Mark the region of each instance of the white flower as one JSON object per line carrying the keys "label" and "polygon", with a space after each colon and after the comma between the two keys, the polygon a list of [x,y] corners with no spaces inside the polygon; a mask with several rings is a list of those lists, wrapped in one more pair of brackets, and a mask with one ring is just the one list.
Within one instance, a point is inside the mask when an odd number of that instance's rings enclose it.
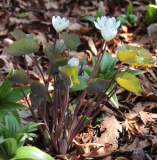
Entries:
{"label": "white flower", "polygon": [[97,19],[97,22],[94,21],[95,27],[100,30],[102,30],[104,27],[112,29],[118,29],[118,28],[120,25],[120,21],[116,22],[116,21],[115,17],[109,18],[108,18],[104,16],[102,16],[100,20],[99,16]]}
{"label": "white flower", "polygon": [[73,58],[75,57],[71,58],[68,62],[68,63],[70,66],[74,66],[78,67],[79,65],[79,59],[77,58]]}
{"label": "white flower", "polygon": [[69,24],[69,19],[67,22],[66,19],[64,18],[61,19],[59,15],[56,19],[55,16],[52,17],[52,22],[53,26],[57,32],[59,32],[65,29]]}
{"label": "white flower", "polygon": [[111,40],[115,37],[117,33],[117,29],[112,28],[114,29],[112,29],[104,27],[101,31],[102,36],[105,40],[107,42]]}

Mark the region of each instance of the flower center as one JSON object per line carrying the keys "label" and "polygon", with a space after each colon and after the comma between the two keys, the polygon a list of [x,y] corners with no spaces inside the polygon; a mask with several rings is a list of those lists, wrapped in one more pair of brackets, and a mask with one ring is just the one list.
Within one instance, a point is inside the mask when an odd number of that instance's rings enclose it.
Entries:
{"label": "flower center", "polygon": [[59,22],[59,26],[61,23],[62,22]]}

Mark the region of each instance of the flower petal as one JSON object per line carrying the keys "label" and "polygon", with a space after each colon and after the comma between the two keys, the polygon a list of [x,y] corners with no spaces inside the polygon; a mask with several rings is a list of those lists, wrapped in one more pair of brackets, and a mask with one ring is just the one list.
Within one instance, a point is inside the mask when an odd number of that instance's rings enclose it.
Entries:
{"label": "flower petal", "polygon": [[116,22],[116,21],[115,17],[112,17],[111,19],[114,25]]}
{"label": "flower petal", "polygon": [[103,28],[98,24],[98,23],[94,21],[95,27],[100,30]]}
{"label": "flower petal", "polygon": [[114,26],[115,30],[116,28],[117,30],[120,25],[121,21],[117,21]]}
{"label": "flower petal", "polygon": [[115,29],[111,29],[104,27],[101,31],[101,33],[106,42],[110,41],[111,40],[116,36],[117,32],[117,30]]}
{"label": "flower petal", "polygon": [[110,17],[108,20],[107,18],[106,25],[107,28],[112,28],[113,27],[113,23]]}
{"label": "flower petal", "polygon": [[52,23],[53,25],[56,20],[55,16],[53,16],[52,19]]}

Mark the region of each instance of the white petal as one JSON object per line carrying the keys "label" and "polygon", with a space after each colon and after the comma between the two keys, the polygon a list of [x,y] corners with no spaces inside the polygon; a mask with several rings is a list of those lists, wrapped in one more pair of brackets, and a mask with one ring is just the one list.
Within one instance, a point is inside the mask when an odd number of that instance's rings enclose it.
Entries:
{"label": "white petal", "polygon": [[111,19],[113,23],[113,24],[117,22],[116,21],[115,17],[112,17]]}
{"label": "white petal", "polygon": [[63,18],[62,17],[61,22],[65,22],[66,20],[67,19]]}
{"label": "white petal", "polygon": [[100,30],[103,28],[98,24],[98,23],[94,21],[95,27]]}
{"label": "white petal", "polygon": [[62,25],[58,23],[58,22],[57,20],[54,24],[54,27],[57,32],[63,31],[62,30]]}
{"label": "white petal", "polygon": [[112,28],[113,27],[113,23],[111,19],[109,19],[111,18],[107,19],[106,26],[108,28]]}
{"label": "white petal", "polygon": [[56,20],[55,16],[53,16],[52,19],[52,23],[53,25]]}
{"label": "white petal", "polygon": [[70,66],[74,66],[78,67],[79,65],[79,59],[77,58],[73,58],[75,57],[71,58],[68,62],[68,63]]}
{"label": "white petal", "polygon": [[117,32],[117,30],[116,29],[112,29],[106,28],[104,27],[101,31],[101,33],[103,37],[105,40],[106,42],[107,40],[107,42],[111,40],[116,36]]}
{"label": "white petal", "polygon": [[107,21],[107,17],[104,16],[101,18],[101,22],[104,27],[104,23]]}
{"label": "white petal", "polygon": [[117,21],[114,26],[115,30],[116,28],[117,30],[120,25],[121,21]]}
{"label": "white petal", "polygon": [[68,19],[65,23],[65,28],[69,25],[69,21]]}
{"label": "white petal", "polygon": [[59,16],[57,16],[56,21],[61,22],[61,17]]}
{"label": "white petal", "polygon": [[97,19],[98,24],[100,25],[101,23],[101,21],[99,17]]}

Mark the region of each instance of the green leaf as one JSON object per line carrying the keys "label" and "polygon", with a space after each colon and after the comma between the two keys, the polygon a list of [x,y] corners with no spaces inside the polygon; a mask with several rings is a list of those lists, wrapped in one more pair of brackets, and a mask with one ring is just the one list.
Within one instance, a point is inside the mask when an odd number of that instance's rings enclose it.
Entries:
{"label": "green leaf", "polygon": [[152,57],[150,53],[145,49],[141,47],[135,47],[127,45],[123,45],[123,46],[117,49],[117,55],[118,57],[121,61],[126,63],[129,64],[137,66],[152,66],[155,62],[155,61]]}
{"label": "green leaf", "polygon": [[23,39],[21,39],[16,41],[11,44],[7,51],[7,53],[13,56],[18,56],[25,55],[36,52],[37,50],[38,52],[39,47],[35,41],[27,38]]}
{"label": "green leaf", "polygon": [[146,6],[147,11],[145,16],[144,19],[145,23],[146,21],[147,26],[149,26],[151,24],[156,22],[156,9],[150,6]]}
{"label": "green leaf", "polygon": [[[5,80],[1,86],[0,87],[0,99],[1,103],[7,101],[9,97],[9,93],[11,92],[11,87],[10,89],[11,85],[11,82],[7,79],[5,79]],[[9,72],[8,76],[11,76],[13,73],[13,66]]]}
{"label": "green leaf", "polygon": [[29,78],[27,74],[23,71],[19,70],[18,70],[16,71],[15,71],[13,75],[8,77],[8,78],[11,82],[18,83],[28,84],[29,82]]}
{"label": "green leaf", "polygon": [[85,20],[89,21],[93,23],[96,19],[95,17],[91,16],[85,16],[79,19],[81,20]]}
{"label": "green leaf", "polygon": [[100,67],[100,73],[104,74],[108,72],[109,72],[110,66],[112,65],[111,60],[112,62],[112,57],[110,53],[104,53],[104,55],[101,62]]}
{"label": "green leaf", "polygon": [[11,32],[12,38],[13,36],[16,40],[25,39],[26,37],[26,36],[24,32],[18,29],[17,29],[13,32]]}
{"label": "green leaf", "polygon": [[127,90],[132,92],[136,94],[137,96],[141,96],[140,92],[141,92],[143,91],[139,83],[139,79],[137,78],[133,75],[129,73],[125,72],[121,73],[120,73],[116,76],[116,80],[120,86],[121,86]]}
{"label": "green leaf", "polygon": [[0,142],[0,146],[3,146],[4,149],[7,154],[7,155],[10,160],[11,157],[15,152],[17,148],[17,143],[15,139],[13,138],[7,138],[9,139],[5,139],[1,144]]}
{"label": "green leaf", "polygon": [[33,108],[34,109],[38,108],[41,103],[41,101],[35,98],[33,93],[31,92],[29,95],[29,97],[31,101],[31,105]]}
{"label": "green leaf", "polygon": [[96,17],[98,17],[96,18],[101,17],[102,13],[101,14],[101,9],[99,7],[99,9],[95,11],[96,13]]}
{"label": "green leaf", "polygon": [[[14,87],[10,93],[9,99],[7,100],[14,102],[16,102],[22,99],[23,99],[24,96],[23,93],[22,93],[20,88],[19,87],[15,87],[15,89]],[[22,89],[24,91],[25,95],[28,95],[30,92],[30,86],[23,86]]]}
{"label": "green leaf", "polygon": [[21,123],[20,117],[16,109],[12,109],[14,110],[11,110],[12,115],[15,117],[18,122],[18,123],[22,124]]}
{"label": "green leaf", "polygon": [[12,136],[14,135],[19,131],[20,127],[18,122],[14,116],[12,115],[9,115],[5,116],[5,124],[7,129],[8,129]]}
{"label": "green leaf", "polygon": [[121,23],[122,24],[126,24],[127,22],[127,16],[124,14],[121,15],[116,18],[117,21],[119,21],[120,19]]}
{"label": "green leaf", "polygon": [[12,158],[12,160],[15,159],[13,160],[18,159],[18,160],[22,159],[26,159],[26,158],[30,160],[54,160],[54,158],[47,154],[48,153],[43,152],[37,148],[36,147],[28,146],[24,146],[26,147],[22,147],[16,150],[15,154]]}
{"label": "green leaf", "polygon": [[74,88],[70,89],[70,92],[72,92],[84,90],[84,88],[85,88],[88,81],[88,79],[86,77],[82,76],[78,76],[78,78],[79,82],[81,83]]}
{"label": "green leaf", "polygon": [[86,77],[89,78],[91,74],[93,69],[89,67],[85,67],[85,66],[81,69],[83,70]]}
{"label": "green leaf", "polygon": [[74,66],[66,65],[67,66],[59,67],[59,75],[61,80],[70,86],[70,88],[74,87],[79,84],[78,75],[78,68]]}
{"label": "green leaf", "polygon": [[[112,97],[110,99],[114,105],[118,108],[119,108],[119,105],[118,100],[115,92]],[[113,88],[112,86],[107,90],[106,94],[108,95]]]}
{"label": "green leaf", "polygon": [[70,34],[69,34],[65,32],[64,31],[61,35],[62,40],[63,38],[64,43],[68,49],[72,50],[74,50],[72,51],[77,50],[77,48],[80,44],[80,40],[78,35],[74,33]]}
{"label": "green leaf", "polygon": [[61,53],[67,49],[64,43],[62,43],[59,41],[57,41],[56,44],[55,48]]}
{"label": "green leaf", "polygon": [[[34,123],[32,124],[27,124],[21,128],[18,132],[19,133],[23,133],[32,132],[32,128],[33,129],[38,126],[41,125],[45,124],[43,123]],[[35,130],[37,130],[36,128]]]}
{"label": "green leaf", "polygon": [[14,102],[8,101],[6,102],[1,104],[0,107],[4,109],[29,109],[27,107],[21,104],[16,103]]}
{"label": "green leaf", "polygon": [[127,7],[127,15],[132,14],[133,14],[133,7],[131,2],[130,1]]}
{"label": "green leaf", "polygon": [[53,75],[55,75],[59,73],[59,68],[58,70],[59,66],[63,66],[67,65],[68,61],[67,62],[67,58],[60,58],[62,59],[57,59],[53,61],[53,63],[51,73]]}
{"label": "green leaf", "polygon": [[[44,49],[44,53],[49,60],[51,60],[52,56],[53,49],[53,45],[49,45],[45,47],[47,48]],[[58,48],[55,48],[54,55],[54,59],[57,59],[62,58],[62,57]],[[57,44],[58,44],[58,43],[57,42]],[[61,46],[60,45],[60,47],[61,47]]]}
{"label": "green leaf", "polygon": [[30,34],[25,34],[26,36],[26,38],[33,40],[33,36]]}
{"label": "green leaf", "polygon": [[37,100],[42,101],[43,101],[46,96],[47,92],[47,91],[46,87],[42,84],[38,82],[32,82],[30,87],[32,92],[37,99]]}
{"label": "green leaf", "polygon": [[133,14],[129,14],[128,17],[127,17],[130,24],[134,24],[137,20],[137,17]]}
{"label": "green leaf", "polygon": [[129,70],[126,72],[133,74],[133,75],[137,75],[141,74],[146,73],[146,71],[140,70]]}
{"label": "green leaf", "polygon": [[97,94],[103,92],[106,88],[107,90],[108,85],[109,87],[110,81],[111,80],[107,80],[100,78],[94,78],[96,79],[92,79],[87,86],[87,87],[86,89],[88,93],[93,94]]}

